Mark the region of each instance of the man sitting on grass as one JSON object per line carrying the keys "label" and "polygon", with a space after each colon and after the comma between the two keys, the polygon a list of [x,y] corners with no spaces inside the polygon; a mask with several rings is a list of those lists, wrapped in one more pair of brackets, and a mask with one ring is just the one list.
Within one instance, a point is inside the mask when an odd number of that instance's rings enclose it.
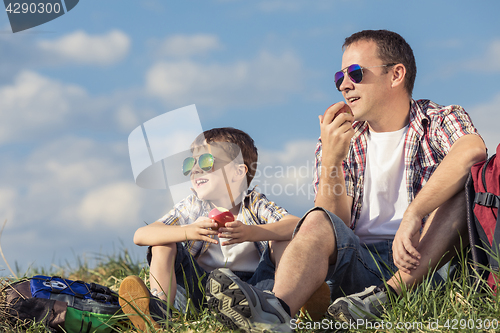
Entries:
{"label": "man sitting on grass", "polygon": [[[273,289],[275,267],[291,236],[298,219],[255,190],[248,191],[248,187],[255,174],[258,154],[252,138],[242,131],[232,128],[216,128],[204,132],[196,138],[191,146],[192,156],[184,160],[183,174],[190,177],[194,193],[175,205],[171,211],[154,223],[137,229],[133,240],[139,246],[149,246],[147,259],[150,266],[150,279],[151,293],[138,276],[130,276],[124,279],[119,289],[120,301],[123,309],[137,329],[144,330],[148,324],[157,327],[156,321],[167,318],[165,308],[173,307],[181,311],[187,311],[188,301],[198,310],[206,305],[204,288],[209,272],[216,268],[229,267],[243,280],[261,289]],[[207,216],[214,207],[227,208],[236,219],[217,229],[219,225]]]}
{"label": "man sitting on grass", "polygon": [[388,292],[398,296],[404,288],[411,288],[420,283],[429,271],[446,262],[460,246],[460,237],[466,241],[466,232],[464,184],[472,164],[486,159],[485,145],[464,109],[458,105],[442,106],[427,100],[413,100],[412,92],[417,69],[412,49],[400,35],[386,30],[368,30],[353,34],[344,43],[341,70],[335,74],[335,83],[345,100],[328,108],[324,115],[319,116],[321,135],[316,151],[317,173],[315,207],[299,222],[292,240],[286,249],[277,269],[273,293],[261,291],[245,283],[225,268],[212,271],[207,286],[209,305],[229,327],[255,332],[265,330],[290,331],[290,319],[325,280],[329,281],[333,303],[327,311],[336,319],[349,321],[379,317],[388,300]]}

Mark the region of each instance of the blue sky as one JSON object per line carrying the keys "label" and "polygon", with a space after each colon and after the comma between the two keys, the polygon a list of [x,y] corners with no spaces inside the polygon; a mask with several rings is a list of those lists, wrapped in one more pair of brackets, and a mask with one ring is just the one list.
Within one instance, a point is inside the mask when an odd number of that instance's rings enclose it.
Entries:
{"label": "blue sky", "polygon": [[[244,1],[240,0],[160,1],[82,0],[71,12],[41,26],[15,34],[11,32],[6,13],[0,15],[0,221],[8,220],[1,241],[3,252],[12,267],[16,261],[23,272],[30,266],[45,267],[75,262],[76,257],[110,253],[125,248],[141,259],[146,250],[132,244],[132,233],[145,222],[150,223],[166,213],[173,203],[165,191],[143,189],[134,184],[127,146],[128,136],[137,126],[168,111],[195,103],[203,129],[230,126],[244,130],[254,138],[259,149],[261,166],[270,166],[256,181],[261,191],[296,215],[301,215],[313,205],[310,193],[314,146],[319,135],[318,116],[331,104],[342,99],[333,84],[333,74],[340,68],[343,40],[352,33],[365,29],[389,29],[399,33],[411,44],[416,57],[418,70],[414,93],[416,99],[427,98],[444,105],[457,104],[464,106],[483,136],[492,154],[500,140],[498,132],[500,95],[500,26],[498,18],[499,1],[453,1],[292,0]],[[0,262],[0,274],[7,275],[6,266]]]}

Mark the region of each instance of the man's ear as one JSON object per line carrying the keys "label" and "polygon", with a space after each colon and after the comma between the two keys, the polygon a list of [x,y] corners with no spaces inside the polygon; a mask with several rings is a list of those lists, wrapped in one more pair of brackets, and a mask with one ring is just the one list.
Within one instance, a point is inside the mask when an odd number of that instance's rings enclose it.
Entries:
{"label": "man's ear", "polygon": [[404,65],[402,64],[397,64],[393,66],[392,71],[392,79],[391,77],[392,82],[391,86],[394,87],[401,86],[399,85],[404,85],[404,81],[406,74],[406,69]]}

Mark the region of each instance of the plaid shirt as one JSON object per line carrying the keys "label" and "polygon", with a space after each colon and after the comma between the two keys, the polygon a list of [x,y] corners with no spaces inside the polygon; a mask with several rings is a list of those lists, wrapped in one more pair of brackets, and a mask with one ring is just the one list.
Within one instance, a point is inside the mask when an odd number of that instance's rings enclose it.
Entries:
{"label": "plaid shirt", "polygon": [[[404,149],[405,163],[406,185],[408,197],[408,204],[412,201],[431,176],[457,139],[467,134],[478,134],[469,116],[461,106],[453,105],[444,107],[428,100],[412,100],[409,117],[409,127],[405,139]],[[366,162],[367,140],[369,129],[367,122],[354,122],[353,126],[355,133],[352,139],[347,157],[343,162],[343,168],[347,194],[353,198],[353,204],[351,212],[351,229],[355,229],[361,213],[363,195],[364,173]],[[317,195],[321,167],[322,151],[321,137],[317,145],[315,156],[314,190]]]}
{"label": "plaid shirt", "polygon": [[[258,192],[253,189],[247,193],[244,199],[243,204],[237,219],[247,225],[255,225],[273,223],[278,221],[285,216],[289,214],[284,208],[278,206],[273,202],[268,200],[264,194]],[[193,223],[200,217],[207,217],[212,208],[209,203],[198,198],[195,194],[192,194],[176,204],[172,210],[157,221],[170,225],[185,225]],[[210,242],[189,240],[183,243],[194,258],[197,258],[208,249]],[[259,241],[254,243],[260,255],[265,251],[269,241]]]}

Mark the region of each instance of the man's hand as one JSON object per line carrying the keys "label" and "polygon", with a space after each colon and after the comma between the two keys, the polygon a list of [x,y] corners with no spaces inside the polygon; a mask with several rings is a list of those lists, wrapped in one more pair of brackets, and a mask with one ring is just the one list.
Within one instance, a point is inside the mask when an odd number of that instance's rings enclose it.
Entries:
{"label": "man's hand", "polygon": [[404,215],[399,228],[395,236],[393,244],[393,259],[396,266],[403,272],[409,274],[420,264],[421,255],[416,249],[419,243],[421,223],[422,219],[420,217],[413,215],[407,211]]}
{"label": "man's hand", "polygon": [[349,106],[343,102],[339,102],[329,107],[324,114],[319,116],[321,135],[322,148],[321,165],[319,172],[320,176],[317,194],[315,200],[315,205],[320,206],[332,212],[342,219],[347,226],[350,226],[352,200],[346,194],[342,162],[346,158],[354,132],[352,125],[354,117]]}
{"label": "man's hand", "polygon": [[336,165],[346,157],[348,152],[351,138],[354,134],[354,130],[352,128],[352,122],[354,121],[354,117],[348,105],[343,102],[339,102],[329,107],[324,114],[319,116],[321,133],[321,138],[323,147],[322,154],[322,165]]}
{"label": "man's hand", "polygon": [[217,235],[218,232],[209,228],[217,228],[218,224],[213,220],[206,217],[199,217],[194,223],[182,226],[187,229],[185,232],[187,240],[193,240],[204,241],[215,244],[218,244],[218,241],[208,236],[210,235]]}
{"label": "man's hand", "polygon": [[219,228],[219,238],[229,238],[229,240],[221,243],[222,246],[240,243],[247,241],[252,241],[253,232],[252,234],[253,229],[252,226],[247,225],[238,220],[233,222],[227,222],[224,227]]}

